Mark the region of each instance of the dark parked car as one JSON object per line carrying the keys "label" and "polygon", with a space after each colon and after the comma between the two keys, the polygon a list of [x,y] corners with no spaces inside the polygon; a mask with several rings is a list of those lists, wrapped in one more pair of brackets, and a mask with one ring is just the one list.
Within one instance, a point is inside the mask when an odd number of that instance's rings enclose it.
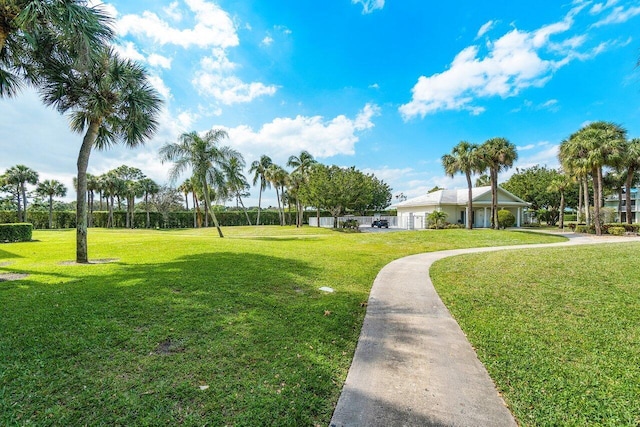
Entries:
{"label": "dark parked car", "polygon": [[374,227],[383,228],[389,228],[389,223],[387,219],[378,219],[373,221],[371,226]]}

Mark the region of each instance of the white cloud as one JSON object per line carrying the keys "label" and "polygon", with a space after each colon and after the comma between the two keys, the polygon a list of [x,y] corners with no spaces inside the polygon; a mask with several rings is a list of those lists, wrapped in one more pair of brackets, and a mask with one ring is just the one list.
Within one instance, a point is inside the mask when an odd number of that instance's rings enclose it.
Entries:
{"label": "white cloud", "polygon": [[605,3],[598,3],[594,4],[590,10],[591,15],[596,15],[618,3],[618,0],[609,0]]}
{"label": "white cloud", "polygon": [[163,97],[163,98],[167,100],[171,98],[171,93],[170,89],[159,76],[151,74],[147,77],[152,87],[156,89]]}
{"label": "white cloud", "polygon": [[123,58],[130,59],[130,60],[143,62],[145,59],[144,55],[139,52],[133,42],[127,42],[123,45],[119,45],[117,44],[112,47],[118,55]]}
{"label": "white cloud", "polygon": [[274,41],[274,39],[268,35],[264,37],[264,38],[261,42],[262,45],[267,46],[271,45]]}
{"label": "white cloud", "polygon": [[175,1],[163,8],[164,13],[171,19],[176,22],[180,22],[182,19],[182,12],[179,8],[179,5],[177,1]]}
{"label": "white cloud", "polygon": [[249,126],[243,125],[232,128],[227,128],[229,135],[229,143],[244,154],[248,162],[266,153],[277,162],[284,163],[289,156],[305,150],[317,158],[326,158],[338,155],[355,155],[355,145],[358,141],[360,133],[375,126],[371,118],[380,114],[380,109],[376,105],[366,104],[362,110],[353,119],[340,115],[328,120],[321,116],[308,117],[299,115],[294,118],[276,118],[272,122],[264,124],[259,130],[255,131]]}
{"label": "white cloud", "polygon": [[369,84],[368,88],[373,89],[379,89],[380,87],[378,83],[374,83],[370,85]]}
{"label": "white cloud", "polygon": [[383,8],[386,0],[352,0],[352,4],[361,4],[363,8],[362,14],[367,14],[371,13],[376,10],[379,10]]}
{"label": "white cloud", "polygon": [[587,52],[580,52],[576,50],[585,41],[582,36],[570,37],[558,43],[550,40],[552,36],[564,33],[570,29],[573,24],[573,17],[585,6],[582,4],[572,9],[562,21],[541,27],[535,31],[529,32],[514,29],[496,40],[487,42],[488,52],[483,56],[479,46],[472,45],[458,53],[447,70],[428,76],[421,76],[413,88],[411,101],[401,106],[399,110],[405,120],[445,110],[466,110],[475,115],[482,113],[484,108],[473,104],[478,99],[498,96],[504,98],[514,96],[529,87],[543,87],[552,77],[554,72],[574,59],[584,60],[593,57],[611,45],[604,43]]}
{"label": "white cloud", "polygon": [[632,7],[625,9],[622,5],[614,8],[608,16],[601,20],[597,22],[592,26],[598,27],[610,24],[617,24],[626,22],[630,19],[640,14],[640,6]]}
{"label": "white cloud", "polygon": [[170,69],[172,60],[173,59],[154,53],[150,55],[149,54],[148,60],[147,58],[149,65],[150,65],[154,67],[160,67],[166,69]]}
{"label": "white cloud", "polygon": [[211,96],[220,102],[226,105],[249,102],[258,97],[267,95],[268,96],[274,95],[278,88],[273,85],[266,85],[260,82],[255,82],[247,83],[231,73],[238,65],[228,60],[226,53],[223,49],[213,49],[213,57],[206,57],[201,60],[201,70],[197,71],[192,81],[192,83],[201,94],[205,94]]}
{"label": "white cloud", "polygon": [[118,33],[122,36],[129,34],[146,37],[160,45],[173,44],[187,48],[191,46],[208,47],[225,47],[237,46],[239,42],[235,27],[229,15],[216,4],[202,0],[184,0],[190,11],[194,13],[195,25],[191,28],[179,29],[172,26],[153,12],[146,11],[139,15],[130,14],[124,16],[117,21],[116,26]]}
{"label": "white cloud", "polygon": [[480,38],[493,28],[497,22],[492,20],[490,20],[481,26],[476,36],[476,39]]}

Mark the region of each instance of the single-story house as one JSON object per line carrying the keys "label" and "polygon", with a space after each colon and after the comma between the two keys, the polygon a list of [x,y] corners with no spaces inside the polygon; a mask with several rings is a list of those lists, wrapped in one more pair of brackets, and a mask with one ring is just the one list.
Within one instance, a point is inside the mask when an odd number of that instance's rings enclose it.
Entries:
{"label": "single-story house", "polygon": [[[468,198],[468,189],[440,190],[421,196],[403,201],[395,205],[398,217],[398,228],[413,229],[427,228],[427,216],[434,211],[444,211],[447,215],[447,222],[467,225],[466,213]],[[490,186],[472,188],[472,198],[473,210],[471,220],[474,228],[486,228],[491,226],[491,203],[492,199]],[[523,211],[530,204],[498,186],[498,209],[505,209],[510,211],[516,219],[516,226],[520,227],[523,222]]]}

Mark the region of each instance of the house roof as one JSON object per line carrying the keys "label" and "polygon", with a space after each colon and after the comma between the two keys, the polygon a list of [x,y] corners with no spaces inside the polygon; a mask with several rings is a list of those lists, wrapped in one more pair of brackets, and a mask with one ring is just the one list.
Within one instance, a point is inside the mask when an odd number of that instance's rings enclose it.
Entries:
{"label": "house roof", "polygon": [[[440,190],[420,196],[406,200],[397,204],[396,207],[400,208],[404,207],[425,206],[458,205],[466,205],[468,202],[468,189],[453,189],[451,190]],[[498,186],[499,200],[499,204],[503,205],[506,204],[513,206],[530,206],[527,202]],[[487,195],[490,204],[491,198],[491,186],[472,187],[472,202],[481,204],[487,200]]]}

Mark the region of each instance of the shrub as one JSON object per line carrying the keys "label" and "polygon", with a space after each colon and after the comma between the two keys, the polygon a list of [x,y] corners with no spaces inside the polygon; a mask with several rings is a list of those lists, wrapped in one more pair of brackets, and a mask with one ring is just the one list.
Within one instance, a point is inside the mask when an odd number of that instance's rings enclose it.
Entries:
{"label": "shrub", "polygon": [[575,226],[575,232],[578,233],[584,233],[595,234],[595,228],[593,225],[587,226],[583,224],[580,224]]}
{"label": "shrub", "polygon": [[577,221],[577,215],[575,214],[565,214],[564,217],[564,221],[567,222],[573,221]]}
{"label": "shrub", "polygon": [[512,227],[515,223],[515,217],[510,211],[503,209],[502,209],[498,211],[498,224],[500,228],[504,229],[508,227]]}
{"label": "shrub", "polygon": [[624,227],[619,227],[613,226],[615,227],[609,227],[607,231],[609,232],[607,233],[613,235],[617,236],[621,236],[624,235],[626,231]]}
{"label": "shrub", "polygon": [[635,223],[634,224],[620,223],[608,223],[602,225],[603,233],[613,234],[610,232],[611,228],[623,228],[625,232],[633,233],[637,233],[639,228],[639,224]]}
{"label": "shrub", "polygon": [[443,228],[444,229],[461,229],[466,227],[462,224],[452,223],[446,223]]}
{"label": "shrub", "polygon": [[21,242],[30,241],[32,237],[32,232],[33,228],[32,224],[28,223],[16,223],[12,224],[0,224],[0,242]]}

